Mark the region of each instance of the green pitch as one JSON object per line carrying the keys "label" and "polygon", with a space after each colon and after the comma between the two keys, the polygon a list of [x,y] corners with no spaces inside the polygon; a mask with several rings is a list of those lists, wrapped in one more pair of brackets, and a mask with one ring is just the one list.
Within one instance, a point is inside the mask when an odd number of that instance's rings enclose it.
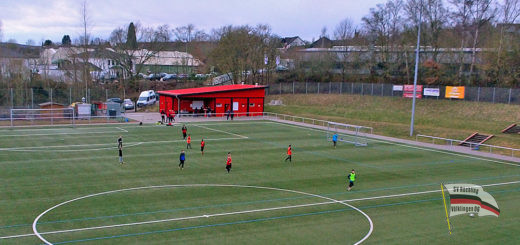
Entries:
{"label": "green pitch", "polygon": [[[369,140],[367,148],[340,143],[335,150],[322,131],[267,121],[186,124],[194,147],[187,150],[179,127],[122,125],[57,128],[0,129],[0,244],[43,244],[33,233],[32,224],[36,217],[55,205],[79,198],[48,211],[39,218],[36,228],[43,238],[55,244],[353,244],[366,237],[373,221],[373,231],[363,244],[516,244],[520,239],[520,166],[511,163],[387,142]],[[500,218],[459,216],[452,217],[453,234],[449,236],[439,183],[468,183],[482,185],[496,200],[501,210]],[[346,176],[351,169],[356,169],[357,179],[352,191],[346,192]],[[123,135],[124,166],[118,163],[117,137]],[[184,171],[178,168],[180,149],[186,149],[186,159]],[[293,146],[293,162],[283,162],[288,144]],[[229,175],[225,169],[227,152],[232,152],[233,166]],[[202,137],[206,140],[205,154],[201,156],[200,143]],[[346,201],[366,214],[370,220],[359,211],[337,201]]]}

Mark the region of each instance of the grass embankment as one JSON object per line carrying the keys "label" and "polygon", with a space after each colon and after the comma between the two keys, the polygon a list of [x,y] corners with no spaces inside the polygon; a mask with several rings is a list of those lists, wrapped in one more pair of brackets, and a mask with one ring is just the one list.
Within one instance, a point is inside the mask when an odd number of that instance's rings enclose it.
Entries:
{"label": "grass embankment", "polygon": [[[266,105],[266,111],[314,118],[339,122],[373,127],[376,134],[411,139],[409,135],[411,116],[411,99],[391,97],[350,95],[275,95],[266,97],[266,103],[274,99],[282,99],[284,106],[272,106]],[[503,129],[513,123],[520,123],[520,106],[514,105],[498,104],[448,100],[427,100],[417,100],[416,108],[414,133],[462,140],[474,132],[486,134],[495,134],[494,138],[485,143],[516,148],[520,148],[520,135],[500,133]]]}

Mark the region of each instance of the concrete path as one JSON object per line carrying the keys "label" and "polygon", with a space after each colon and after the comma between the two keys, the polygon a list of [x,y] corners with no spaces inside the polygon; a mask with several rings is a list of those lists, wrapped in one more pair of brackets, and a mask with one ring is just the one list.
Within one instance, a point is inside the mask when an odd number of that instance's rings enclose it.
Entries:
{"label": "concrete path", "polygon": [[[410,145],[408,146],[426,148],[470,155],[477,157],[481,157],[517,163],[520,163],[520,158],[480,151],[472,150],[468,147],[465,147],[453,145],[441,145],[421,142],[384,136],[373,134],[367,134],[366,136],[371,139],[380,140],[396,143]],[[234,117],[234,121],[259,120],[268,120],[292,125],[323,130],[327,130],[326,126],[314,125],[305,123],[279,119],[279,118],[267,116],[261,116],[257,117]],[[125,116],[131,119],[145,123],[156,123],[161,120],[160,114],[156,112],[152,113],[141,113],[127,113]],[[223,121],[226,121],[226,117],[197,117],[186,116],[182,117],[175,117],[175,123],[194,122]],[[344,130],[339,130],[339,132],[350,134],[353,132]],[[520,164],[506,163],[508,164],[520,167]]]}

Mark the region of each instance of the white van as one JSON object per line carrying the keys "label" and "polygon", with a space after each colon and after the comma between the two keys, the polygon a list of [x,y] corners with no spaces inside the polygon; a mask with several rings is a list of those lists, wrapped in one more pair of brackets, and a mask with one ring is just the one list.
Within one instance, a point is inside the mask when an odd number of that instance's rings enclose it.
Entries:
{"label": "white van", "polygon": [[153,90],[150,90],[142,92],[141,93],[137,102],[137,106],[139,107],[143,106],[152,105],[156,103],[156,95],[154,91]]}

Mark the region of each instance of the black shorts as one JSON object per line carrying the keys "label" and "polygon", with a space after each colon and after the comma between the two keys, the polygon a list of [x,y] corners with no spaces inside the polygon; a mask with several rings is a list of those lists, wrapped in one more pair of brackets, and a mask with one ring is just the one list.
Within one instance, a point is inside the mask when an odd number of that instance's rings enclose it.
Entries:
{"label": "black shorts", "polygon": [[231,169],[232,165],[231,167],[231,163],[230,165],[226,165],[226,169]]}
{"label": "black shorts", "polygon": [[186,160],[180,160],[180,164],[184,164],[184,161]]}
{"label": "black shorts", "polygon": [[204,151],[204,146],[201,146],[201,151]]}
{"label": "black shorts", "polygon": [[351,187],[355,184],[354,183],[353,181],[349,181],[349,187]]}
{"label": "black shorts", "polygon": [[334,146],[336,146],[337,142],[338,141],[333,141]]}

